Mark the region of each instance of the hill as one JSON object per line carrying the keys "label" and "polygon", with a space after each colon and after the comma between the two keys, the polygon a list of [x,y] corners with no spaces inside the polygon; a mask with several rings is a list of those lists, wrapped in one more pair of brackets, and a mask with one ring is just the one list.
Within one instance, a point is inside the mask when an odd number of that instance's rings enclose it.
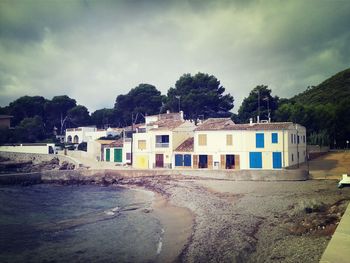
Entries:
{"label": "hill", "polygon": [[328,103],[333,104],[339,104],[344,100],[350,98],[350,68],[347,69],[340,72],[329,78],[320,84],[316,86],[310,87],[305,91],[291,98],[291,102],[292,101],[298,102],[305,105],[306,104],[318,105],[323,104],[323,105]]}

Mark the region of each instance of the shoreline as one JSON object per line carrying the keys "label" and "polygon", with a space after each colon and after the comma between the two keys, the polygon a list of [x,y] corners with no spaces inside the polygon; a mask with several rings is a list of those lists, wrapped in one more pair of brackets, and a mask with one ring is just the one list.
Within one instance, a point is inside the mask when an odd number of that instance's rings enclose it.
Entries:
{"label": "shoreline", "polygon": [[[106,186],[111,185],[141,189],[155,193],[152,207],[155,216],[160,216],[161,224],[167,228],[162,238],[162,250],[156,262],[312,262],[318,262],[350,199],[350,188],[338,189],[334,181],[279,181],[274,182],[250,181],[234,181],[218,179],[200,178],[192,176],[170,175],[138,176],[133,177],[115,176],[108,173],[100,172],[84,176],[61,173],[45,177],[42,182],[46,183],[71,184],[92,184]],[[179,232],[185,234],[177,241],[178,231],[176,218],[192,218],[192,228]],[[184,224],[180,222],[185,230],[190,224]],[[312,224],[304,226],[306,221]],[[327,223],[328,218],[333,220]],[[174,217],[174,213],[180,216]]]}
{"label": "shoreline", "polygon": [[176,205],[171,203],[169,197],[158,191],[149,187],[137,185],[131,183],[124,185],[116,185],[120,187],[137,191],[142,191],[153,194],[152,199],[151,209],[154,216],[159,220],[162,227],[162,236],[157,249],[157,257],[154,262],[182,262],[181,258],[185,250],[189,244],[194,231],[195,214],[190,209]]}

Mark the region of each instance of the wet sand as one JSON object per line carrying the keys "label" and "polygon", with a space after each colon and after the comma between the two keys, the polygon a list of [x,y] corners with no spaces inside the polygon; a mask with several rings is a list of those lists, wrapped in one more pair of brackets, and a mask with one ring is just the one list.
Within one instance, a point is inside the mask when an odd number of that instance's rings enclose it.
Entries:
{"label": "wet sand", "polygon": [[193,213],[189,209],[175,206],[171,204],[163,197],[159,194],[156,194],[153,206],[155,216],[159,219],[164,229],[161,251],[157,259],[157,262],[179,262],[180,258],[179,257],[189,242],[192,233],[194,217]]}

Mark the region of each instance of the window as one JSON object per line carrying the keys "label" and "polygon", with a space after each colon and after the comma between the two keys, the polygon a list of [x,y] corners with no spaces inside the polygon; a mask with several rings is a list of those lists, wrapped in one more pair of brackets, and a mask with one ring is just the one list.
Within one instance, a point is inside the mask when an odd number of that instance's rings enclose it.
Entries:
{"label": "window", "polygon": [[126,153],[126,160],[131,160],[131,153]]}
{"label": "window", "polygon": [[146,149],[146,140],[138,140],[138,148],[139,150],[143,150]]}
{"label": "window", "polygon": [[291,156],[292,162],[294,162],[294,155],[292,153]]}
{"label": "window", "polygon": [[297,138],[297,142],[299,145],[300,141],[300,136],[298,134]]}
{"label": "window", "polygon": [[264,148],[264,134],[262,133],[256,133],[256,148]]}
{"label": "window", "polygon": [[199,134],[198,137],[199,142],[199,146],[206,146],[207,144],[207,135],[205,134]]}
{"label": "window", "polygon": [[292,145],[294,141],[293,140],[293,134],[291,134],[291,143]]}
{"label": "window", "polygon": [[278,143],[278,133],[272,133],[272,143]]}
{"label": "window", "polygon": [[156,135],[156,147],[161,148],[165,148],[169,147],[169,135]]}
{"label": "window", "polygon": [[233,135],[230,134],[226,135],[226,145],[228,146],[232,146],[233,144],[232,136]]}
{"label": "window", "polygon": [[303,135],[303,140],[304,144],[306,140],[306,137],[307,136]]}

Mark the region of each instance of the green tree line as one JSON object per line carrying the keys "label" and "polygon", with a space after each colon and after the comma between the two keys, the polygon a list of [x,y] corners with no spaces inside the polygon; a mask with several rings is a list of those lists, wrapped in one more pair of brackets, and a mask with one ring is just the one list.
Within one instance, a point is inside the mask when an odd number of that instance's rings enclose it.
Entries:
{"label": "green tree line", "polygon": [[[124,127],[136,123],[144,122],[144,116],[162,113],[168,111],[175,112],[182,110],[186,119],[196,120],[211,117],[231,117],[235,123],[248,123],[251,117],[256,121],[259,114],[261,120],[281,121],[282,122],[289,121],[301,124],[307,128],[308,136],[308,142],[312,144],[327,145],[337,148],[345,146],[350,134],[350,99],[345,93],[350,91],[350,75],[348,71],[339,73],[318,86],[309,88],[304,92],[290,99],[281,98],[272,95],[271,89],[264,85],[259,85],[252,89],[243,101],[236,115],[231,112],[234,106],[234,99],[231,94],[225,93],[225,89],[215,76],[200,72],[194,75],[184,74],[176,81],[174,87],[169,88],[166,95],[162,94],[154,85],[143,83],[133,88],[126,94],[121,94],[116,97],[114,107],[99,109],[90,114],[85,106],[77,104],[75,100],[65,95],[54,97],[50,100],[40,96],[24,96],[12,102],[7,106],[0,109],[0,114],[6,114],[14,116],[12,120],[12,129],[0,129],[0,143],[29,142],[34,142],[54,139],[54,131],[58,134],[62,134],[66,128],[90,125],[95,125],[99,128],[114,127]],[[336,88],[338,99],[329,99],[328,93]]]}

